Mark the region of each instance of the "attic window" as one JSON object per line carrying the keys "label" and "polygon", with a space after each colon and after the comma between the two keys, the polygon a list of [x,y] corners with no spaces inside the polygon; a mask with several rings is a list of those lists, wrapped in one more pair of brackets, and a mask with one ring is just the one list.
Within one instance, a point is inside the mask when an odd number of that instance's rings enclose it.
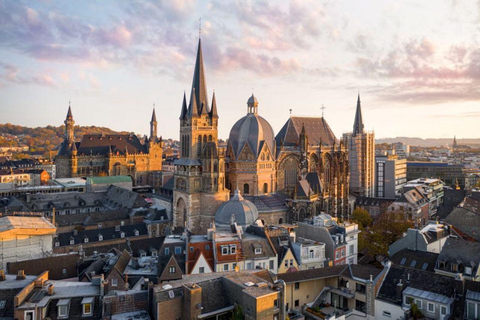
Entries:
{"label": "attic window", "polygon": [[255,254],[261,254],[262,253],[262,249],[260,248],[255,248]]}
{"label": "attic window", "polygon": [[71,239],[70,241],[70,245],[73,245],[75,243],[74,239]]}
{"label": "attic window", "polygon": [[99,234],[98,236],[98,240],[101,241],[103,241],[103,235]]}
{"label": "attic window", "polygon": [[406,258],[402,258],[400,262],[400,265],[404,265],[406,261]]}
{"label": "attic window", "polygon": [[125,233],[123,232],[120,233],[121,238],[124,238],[125,237]]}
{"label": "attic window", "polygon": [[451,267],[451,271],[454,272],[458,272],[458,265],[456,264],[452,264]]}
{"label": "attic window", "polygon": [[439,261],[439,268],[441,269],[445,269],[445,261]]}
{"label": "attic window", "polygon": [[89,242],[89,238],[85,237],[84,239],[84,243],[88,243]]}
{"label": "attic window", "polygon": [[222,253],[222,255],[228,255],[229,253],[229,251],[228,246],[223,246],[221,247]]}
{"label": "attic window", "polygon": [[56,241],[55,244],[56,247],[59,247],[60,246],[60,242]]}
{"label": "attic window", "polygon": [[135,236],[139,236],[139,232],[136,228],[134,231]]}

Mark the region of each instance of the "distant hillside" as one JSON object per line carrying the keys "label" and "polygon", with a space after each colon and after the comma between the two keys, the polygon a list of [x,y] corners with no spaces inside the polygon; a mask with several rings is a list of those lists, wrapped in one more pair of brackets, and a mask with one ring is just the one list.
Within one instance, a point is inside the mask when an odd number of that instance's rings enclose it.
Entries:
{"label": "distant hillside", "polygon": [[[402,142],[414,146],[430,147],[450,145],[451,146],[453,142],[453,137],[450,139],[440,139],[432,138],[424,139],[416,137],[395,137],[397,138],[392,138],[376,139],[376,144],[388,143],[389,144],[397,142]],[[457,139],[457,143],[461,145],[476,146],[480,146],[480,139],[476,139]]]}
{"label": "distant hillside", "polygon": [[[0,124],[0,147],[9,147],[28,146],[30,153],[36,153],[45,152],[47,155],[50,150],[57,151],[64,138],[65,129],[64,125],[57,127],[53,126],[30,128],[6,123],[8,124]],[[75,136],[78,141],[85,134],[113,134],[117,132],[105,127],[87,126],[75,126]]]}

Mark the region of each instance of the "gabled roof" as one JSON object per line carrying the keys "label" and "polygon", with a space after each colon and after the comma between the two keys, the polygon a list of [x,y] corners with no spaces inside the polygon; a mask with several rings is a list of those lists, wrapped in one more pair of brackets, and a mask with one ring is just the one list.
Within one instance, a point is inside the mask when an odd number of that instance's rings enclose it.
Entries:
{"label": "gabled roof", "polygon": [[277,147],[282,145],[287,146],[297,146],[299,143],[300,134],[303,126],[305,127],[305,132],[308,136],[308,141],[310,146],[318,146],[321,141],[323,146],[331,146],[337,142],[335,135],[324,118],[314,117],[295,117],[291,116],[276,136],[276,143]]}
{"label": "gabled roof", "polygon": [[147,145],[141,143],[139,139],[136,135],[126,134],[89,134],[83,136],[77,147],[78,155],[100,155],[107,156],[110,151],[114,154],[124,155],[128,152],[130,154],[138,154],[142,153],[147,154],[148,150]]}

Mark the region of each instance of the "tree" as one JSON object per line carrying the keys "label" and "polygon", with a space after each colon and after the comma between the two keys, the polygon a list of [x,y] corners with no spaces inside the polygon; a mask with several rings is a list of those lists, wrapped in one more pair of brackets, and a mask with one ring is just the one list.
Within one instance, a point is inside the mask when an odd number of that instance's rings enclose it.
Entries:
{"label": "tree", "polygon": [[359,228],[362,230],[372,225],[373,220],[371,217],[369,212],[362,208],[356,208],[353,212],[351,218],[353,221],[359,224]]}

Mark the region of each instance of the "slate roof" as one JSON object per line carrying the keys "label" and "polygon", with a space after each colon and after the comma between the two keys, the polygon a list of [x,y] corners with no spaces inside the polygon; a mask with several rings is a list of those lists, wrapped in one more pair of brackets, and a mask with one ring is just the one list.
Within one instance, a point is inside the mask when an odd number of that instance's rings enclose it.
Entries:
{"label": "slate roof", "polygon": [[138,230],[139,236],[149,234],[146,226],[142,221],[142,223],[130,225],[120,226],[120,231],[116,231],[114,227],[88,230],[78,231],[76,235],[74,232],[59,233],[55,241],[59,241],[61,246],[66,246],[70,245],[70,240],[74,239],[74,244],[83,244],[85,238],[89,238],[88,243],[99,242],[99,235],[101,234],[103,237],[103,241],[121,238],[121,232],[125,232],[125,238],[131,237],[135,237],[135,230]]}
{"label": "slate roof", "polygon": [[457,190],[448,188],[444,188],[444,195],[443,202],[438,206],[436,216],[440,219],[445,219],[465,198],[466,194],[466,190]]}
{"label": "slate roof", "polygon": [[308,137],[308,142],[310,146],[318,146],[321,140],[323,146],[332,146],[333,144],[338,142],[333,132],[326,121],[323,117],[299,117],[291,116],[276,136],[276,143],[277,147],[282,145],[287,146],[297,146],[299,143],[300,134],[302,130],[302,125],[304,125],[306,133]]}
{"label": "slate roof", "polygon": [[382,273],[383,269],[384,268],[378,268],[372,265],[365,265],[349,264],[347,268],[342,272],[342,275],[347,276],[353,278],[357,278],[365,280],[369,280],[371,275],[373,280],[374,280]]}
{"label": "slate roof", "polygon": [[465,208],[457,207],[445,218],[445,221],[450,224],[451,224],[454,229],[461,234],[464,234],[480,242],[480,214],[471,211]]}
{"label": "slate roof", "polygon": [[254,157],[257,158],[262,147],[263,143],[267,143],[270,152],[275,153],[275,143],[274,141],[275,137],[273,129],[267,120],[257,114],[249,113],[237,121],[231,129],[229,137],[229,143],[232,147],[235,157],[237,159],[245,144],[248,144],[253,153]]}
{"label": "slate roof", "polygon": [[287,209],[285,202],[286,197],[282,195],[278,194],[272,194],[274,195],[251,196],[245,196],[244,198],[252,202],[257,208],[259,213],[264,213],[282,211],[286,211]]}
{"label": "slate roof", "polygon": [[448,297],[453,297],[455,293],[455,280],[453,277],[445,276],[426,271],[392,265],[387,273],[378,293],[377,298],[394,304],[401,305],[402,301],[397,299],[397,286],[400,280],[401,280],[404,289],[409,287],[430,292]]}
{"label": "slate roof", "polygon": [[63,254],[44,258],[15,262],[8,262],[7,267],[8,273],[15,274],[20,270],[24,270],[25,274],[34,275],[40,275],[45,271],[49,271],[49,279],[54,280],[58,280],[70,278],[77,276],[77,265],[81,262],[82,258],[79,254]]}
{"label": "slate roof", "polygon": [[307,270],[302,270],[294,272],[286,273],[277,275],[277,278],[283,280],[287,283],[301,282],[310,280],[327,278],[340,276],[348,267],[348,265],[341,265],[337,266],[329,267]]}
{"label": "slate roof", "polygon": [[392,263],[395,265],[411,268],[434,272],[435,267],[437,259],[439,255],[438,253],[427,252],[410,250],[408,249],[403,249],[395,254],[391,259]]}
{"label": "slate roof", "polygon": [[111,152],[115,155],[124,155],[128,152],[130,154],[148,154],[148,149],[147,145],[142,143],[136,135],[126,134],[89,134],[83,136],[81,141],[76,144],[78,155],[98,155],[107,156]]}
{"label": "slate roof", "polygon": [[[457,264],[459,267],[459,272],[463,272],[465,266],[473,267],[472,268],[474,275],[477,270],[480,260],[480,242],[472,242],[466,241],[460,238],[455,238],[449,237],[445,243],[438,257],[437,261],[440,262],[441,261],[446,262],[445,270],[451,271],[451,264]],[[436,265],[439,267],[439,264]]]}

